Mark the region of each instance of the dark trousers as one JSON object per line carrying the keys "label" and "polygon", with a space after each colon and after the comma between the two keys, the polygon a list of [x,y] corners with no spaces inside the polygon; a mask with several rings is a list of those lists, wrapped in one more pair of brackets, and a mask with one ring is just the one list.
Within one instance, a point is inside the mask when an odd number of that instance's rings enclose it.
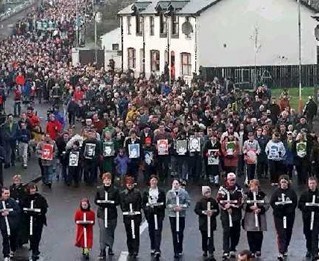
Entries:
{"label": "dark trousers", "polygon": [[72,182],[73,181],[75,185],[78,185],[80,180],[80,174],[81,176],[80,169],[79,167],[68,167],[67,175],[67,179],[66,180],[67,184],[71,184]]}
{"label": "dark trousers", "polygon": [[244,155],[242,154],[238,156],[238,176],[241,177],[244,173],[244,164],[245,166]]}
{"label": "dark trousers", "polygon": [[19,232],[15,229],[12,229],[11,227],[10,231],[11,235],[9,237],[7,233],[6,227],[3,229],[1,229],[2,238],[3,238],[2,242],[3,248],[3,256],[5,257],[9,257],[10,255],[10,250],[12,251],[16,251],[17,245],[17,232]]}
{"label": "dark trousers", "polygon": [[233,227],[229,227],[229,225],[223,227],[223,251],[228,253],[228,252],[232,251],[236,251],[236,248],[239,242],[240,236],[240,229],[241,231],[240,221],[233,221]]}
{"label": "dark trousers", "polygon": [[153,215],[147,220],[148,222],[149,230],[149,234],[151,246],[151,249],[156,251],[157,252],[161,252],[160,248],[161,244],[162,235],[163,219],[158,217],[157,220],[158,224],[158,228],[156,231],[155,228],[154,215]]}
{"label": "dark trousers", "polygon": [[43,224],[41,223],[35,223],[34,221],[33,226],[33,235],[29,237],[30,241],[30,247],[33,256],[38,256],[40,253],[39,248],[39,244],[41,239],[43,227]]}
{"label": "dark trousers", "polygon": [[94,181],[95,183],[97,179],[97,164],[94,163],[96,162],[86,162],[84,165],[84,181],[89,185],[93,185]]}
{"label": "dark trousers", "polygon": [[131,159],[131,161],[128,165],[128,175],[134,177],[135,181],[136,182],[137,182],[138,174],[139,169],[140,161],[135,159]]}
{"label": "dark trousers", "polygon": [[304,225],[303,230],[306,240],[306,245],[307,251],[311,253],[313,257],[319,256],[318,255],[318,239],[319,229],[318,225],[316,221],[314,221],[314,226],[312,232],[310,229],[310,218],[302,220],[304,221]]}
{"label": "dark trousers", "polygon": [[298,184],[306,184],[309,174],[309,168],[308,159],[299,159],[301,160],[297,160],[296,164],[295,164],[297,172]]}
{"label": "dark trousers", "polygon": [[74,113],[69,112],[68,115],[68,121],[70,126],[75,125],[75,121],[76,117],[75,111]]}
{"label": "dark trousers", "polygon": [[177,254],[182,253],[183,251],[183,241],[184,235],[185,221],[185,217],[180,217],[179,220],[179,232],[176,232],[176,218],[174,217],[169,217],[171,229],[172,234],[173,238],[174,253]]}
{"label": "dark trousers", "polygon": [[283,174],[283,163],[284,162],[280,161],[269,160],[268,165],[269,163],[270,180],[271,183],[278,183],[279,176]]}
{"label": "dark trousers", "polygon": [[162,181],[166,180],[169,174],[170,157],[171,156],[167,155],[164,156],[158,156],[157,159],[158,160],[157,163],[158,171],[161,182]]}
{"label": "dark trousers", "polygon": [[283,218],[275,217],[274,218],[275,227],[277,234],[277,241],[279,253],[283,254],[286,252],[287,252],[289,244],[291,239],[294,222],[295,216],[294,212],[292,215],[292,213],[286,216],[287,220],[287,227],[288,228],[284,229],[283,224]]}
{"label": "dark trousers", "polygon": [[248,182],[253,179],[254,179],[255,176],[256,164],[246,164],[247,176]]}
{"label": "dark trousers", "polygon": [[288,175],[291,180],[292,178],[293,169],[294,165],[290,164],[286,164],[288,165],[285,165],[286,172]]}
{"label": "dark trousers", "polygon": [[177,156],[176,159],[177,167],[176,167],[178,175],[178,177],[184,180],[188,180],[189,173],[188,172],[188,163],[189,157],[185,156]]}
{"label": "dark trousers", "polygon": [[135,221],[135,231],[134,229],[135,235],[135,239],[133,239],[132,235],[132,231],[131,222],[126,222],[128,221],[124,222],[127,238],[127,245],[129,254],[137,253],[139,252],[140,236],[140,223]]}
{"label": "dark trousers", "polygon": [[214,235],[212,230],[211,232],[211,236],[212,237],[208,238],[208,232],[206,231],[202,231],[201,229],[202,243],[202,251],[205,252],[209,251],[209,254],[213,254],[215,250],[214,243]]}
{"label": "dark trousers", "polygon": [[3,159],[0,159],[0,184],[2,188],[3,185]]}
{"label": "dark trousers", "polygon": [[109,227],[105,228],[105,223],[104,219],[98,218],[98,222],[100,230],[100,250],[106,250],[104,249],[108,246],[111,250],[113,248],[114,240],[114,232],[116,228],[117,224],[117,219],[108,219],[108,226]]}
{"label": "dark trousers", "polygon": [[21,101],[15,101],[14,104],[14,116],[20,116],[21,114]]}
{"label": "dark trousers", "polygon": [[247,238],[250,250],[252,253],[256,253],[258,250],[260,253],[261,249],[263,240],[263,232],[261,231],[247,231]]}
{"label": "dark trousers", "polygon": [[197,155],[191,156],[187,159],[189,159],[189,178],[192,178],[193,181],[196,182],[198,181],[201,175],[202,169],[202,158],[199,154]]}
{"label": "dark trousers", "polygon": [[257,174],[258,178],[265,177],[269,176],[268,175],[268,162],[265,160],[259,161],[258,159],[257,164]]}

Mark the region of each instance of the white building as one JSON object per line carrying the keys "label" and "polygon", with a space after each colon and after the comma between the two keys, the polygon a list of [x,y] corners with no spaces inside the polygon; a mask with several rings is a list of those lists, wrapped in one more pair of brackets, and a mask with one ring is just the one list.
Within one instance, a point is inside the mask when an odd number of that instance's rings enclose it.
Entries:
{"label": "white building", "polygon": [[[127,6],[118,13],[121,19],[121,25],[123,29],[123,70],[132,69],[137,73],[144,71],[148,76],[153,70],[159,73],[163,72],[165,63],[174,64],[175,72],[175,77],[182,76],[187,79],[191,77],[193,72],[198,72],[200,66],[207,67],[251,66],[260,65],[293,65],[298,64],[298,7],[297,0],[178,0],[172,1],[148,0],[137,0],[134,4]],[[317,45],[314,33],[317,21],[311,17],[317,12],[311,3],[319,0],[302,0],[301,12],[302,46],[302,64],[317,64]]]}
{"label": "white building", "polygon": [[121,68],[122,58],[121,36],[121,31],[120,27],[117,28],[105,34],[100,37],[101,42],[101,46],[105,53],[105,69],[109,63],[109,60],[112,59],[116,62],[115,63],[116,68]]}

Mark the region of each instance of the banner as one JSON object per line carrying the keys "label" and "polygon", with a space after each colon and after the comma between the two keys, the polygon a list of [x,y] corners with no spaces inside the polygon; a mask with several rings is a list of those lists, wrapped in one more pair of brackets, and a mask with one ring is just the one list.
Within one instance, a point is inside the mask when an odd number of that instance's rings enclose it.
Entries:
{"label": "banner", "polygon": [[84,153],[84,157],[87,159],[93,159],[93,158],[95,155],[96,144],[92,143],[86,143],[85,146]]}
{"label": "banner", "polygon": [[179,155],[186,155],[187,151],[187,140],[176,140],[176,153]]}
{"label": "banner", "polygon": [[170,154],[168,152],[168,140],[166,139],[162,139],[157,141],[157,145],[158,155],[166,155]]}
{"label": "banner", "polygon": [[217,149],[209,149],[208,152],[208,165],[219,165],[219,156],[218,154],[219,150]]}
{"label": "banner", "polygon": [[53,160],[53,145],[51,144],[45,143],[42,148],[41,159],[46,160]]}
{"label": "banner", "polygon": [[79,152],[77,151],[71,151],[69,155],[69,166],[72,167],[77,167],[79,162]]}
{"label": "banner", "polygon": [[128,144],[128,148],[129,158],[133,159],[135,158],[139,158],[140,156],[140,144],[136,143],[138,144]]}
{"label": "banner", "polygon": [[115,143],[111,142],[104,141],[103,144],[103,156],[106,157],[110,157],[115,155],[114,144]]}
{"label": "banner", "polygon": [[200,144],[201,146],[200,142],[200,139],[201,138],[192,136],[191,138],[190,136],[189,145],[189,151],[192,152],[200,152],[201,149]]}

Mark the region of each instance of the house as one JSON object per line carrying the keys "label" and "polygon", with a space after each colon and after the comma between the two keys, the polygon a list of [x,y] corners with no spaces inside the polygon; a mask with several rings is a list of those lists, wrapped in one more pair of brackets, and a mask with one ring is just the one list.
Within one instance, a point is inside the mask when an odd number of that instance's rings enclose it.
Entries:
{"label": "house", "polygon": [[[200,67],[214,67],[223,68],[232,67],[276,65],[297,65],[299,60],[298,50],[298,5],[297,0],[177,0],[170,1],[153,0],[137,0],[136,2],[119,11],[123,36],[123,50],[122,65],[124,70],[131,69],[137,73],[144,72],[148,76],[151,72],[162,73],[167,62],[171,68],[170,72],[172,79],[181,76],[187,79],[191,78],[193,72],[199,73]],[[311,17],[319,10],[319,0],[301,0],[302,60],[303,64],[317,64],[317,42],[313,32],[318,22]]]}
{"label": "house", "polygon": [[121,63],[122,59],[121,58],[122,54],[121,39],[121,31],[120,27],[117,28],[105,34],[100,37],[102,50],[103,49],[104,49],[105,57],[105,68],[107,68],[110,59],[114,59],[116,68],[121,68]]}

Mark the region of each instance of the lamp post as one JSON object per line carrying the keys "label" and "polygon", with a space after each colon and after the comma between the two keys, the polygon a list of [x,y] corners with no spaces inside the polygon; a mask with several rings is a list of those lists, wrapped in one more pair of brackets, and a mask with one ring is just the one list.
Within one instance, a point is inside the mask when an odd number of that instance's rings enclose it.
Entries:
{"label": "lamp post", "polygon": [[299,52],[299,107],[298,105],[299,113],[301,113],[303,109],[302,98],[302,58],[301,54],[302,48],[301,50],[302,43],[301,26],[301,4],[300,0],[298,0],[298,34]]}
{"label": "lamp post", "polygon": [[102,18],[102,14],[99,12],[95,12],[94,17],[94,35],[95,41],[94,39],[95,45],[94,47],[95,51],[95,62],[97,65],[98,57],[97,59],[98,54],[97,37],[97,24],[101,22]]}

